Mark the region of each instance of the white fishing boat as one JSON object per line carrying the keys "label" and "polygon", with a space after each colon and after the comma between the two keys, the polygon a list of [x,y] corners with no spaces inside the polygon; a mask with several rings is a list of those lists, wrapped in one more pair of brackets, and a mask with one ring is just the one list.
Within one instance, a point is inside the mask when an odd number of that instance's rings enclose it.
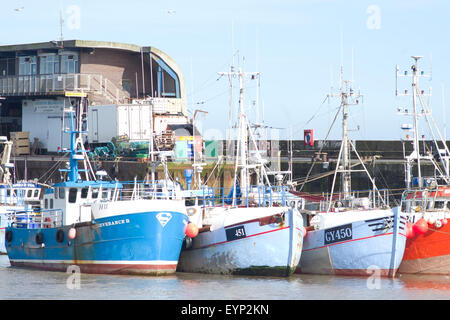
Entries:
{"label": "white fishing boat", "polygon": [[196,197],[197,204],[187,209],[190,221],[197,221],[199,229],[198,235],[193,238],[187,238],[179,260],[177,271],[222,274],[258,275],[273,276],[290,276],[294,271],[299,261],[301,253],[304,233],[302,217],[295,203],[289,207],[287,190],[277,188],[266,183],[255,186],[250,186],[250,170],[257,170],[264,171],[264,163],[249,165],[248,152],[248,143],[249,127],[247,118],[244,112],[244,104],[243,81],[248,73],[244,73],[240,70],[231,74],[239,77],[240,89],[239,110],[239,132],[234,181],[233,187],[227,190],[208,189],[203,194],[210,195]]}
{"label": "white fishing boat", "polygon": [[5,229],[8,225],[11,213],[15,210],[24,210],[40,204],[41,187],[34,182],[28,181],[22,181],[15,183],[12,182],[10,170],[14,165],[10,161],[12,146],[12,142],[7,140],[7,137],[2,136],[0,139],[0,143],[3,147],[0,166],[0,254],[6,254],[5,239]]}
{"label": "white fishing boat", "polygon": [[[304,197],[306,201],[302,209],[307,225],[307,234],[304,240],[303,252],[297,272],[312,274],[349,275],[370,276],[376,268],[381,276],[393,277],[398,269],[404,253],[406,239],[404,230],[406,221],[405,216],[400,215],[398,208],[391,209],[385,196],[380,193],[357,151],[353,142],[349,139],[347,124],[349,105],[358,105],[362,95],[354,92],[351,86],[351,81],[343,81],[341,70],[341,85],[339,95],[341,102],[338,112],[342,112],[342,141],[336,165],[331,191],[329,195],[312,197],[299,192],[292,191],[296,195]],[[367,197],[361,197],[362,192],[351,191],[351,172],[364,172],[371,182],[373,189],[367,192]],[[334,193],[337,174],[341,174],[341,189],[339,193]],[[362,169],[354,169],[351,159],[351,149],[357,156],[356,163],[360,165]]]}

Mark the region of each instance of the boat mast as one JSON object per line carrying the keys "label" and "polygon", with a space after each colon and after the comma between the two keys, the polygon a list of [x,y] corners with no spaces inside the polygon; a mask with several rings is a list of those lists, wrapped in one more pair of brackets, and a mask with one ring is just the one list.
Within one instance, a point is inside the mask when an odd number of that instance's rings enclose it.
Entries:
{"label": "boat mast", "polygon": [[[351,105],[357,105],[362,95],[359,93],[355,94],[351,86],[352,80],[343,80],[343,69],[341,66],[340,83],[340,90],[339,94],[329,94],[327,98],[334,97],[338,97],[341,99],[342,117],[342,138],[340,154],[340,158],[337,163],[336,173],[341,172],[341,192],[343,196],[343,199],[349,199],[351,195],[351,172],[355,170],[351,169],[350,145],[348,133],[348,107]],[[331,192],[334,192],[334,180]]]}
{"label": "boat mast", "polygon": [[251,72],[253,73],[242,72],[242,68],[238,67],[238,72],[219,72],[218,75],[239,76],[239,136],[240,138],[238,142],[239,144],[238,150],[239,150],[238,162],[238,167],[240,167],[240,187],[242,192],[246,192],[249,185],[248,164],[247,166],[248,158],[248,124],[245,112],[244,103],[244,86],[243,84],[244,80],[248,75],[253,76],[258,76],[260,72]]}
{"label": "boat mast", "polygon": [[422,57],[418,56],[411,56],[415,60],[415,64],[411,68],[413,72],[412,83],[412,95],[413,101],[414,133],[414,141],[413,146],[415,155],[416,155],[418,175],[419,187],[422,187],[421,169],[420,160],[419,146],[418,135],[418,114],[416,108],[416,97],[418,85],[418,77],[417,73],[418,69],[417,62]]}
{"label": "boat mast", "polygon": [[[441,134],[428,106],[423,97],[431,94],[431,88],[429,94],[425,94],[423,90],[419,90],[419,77],[429,77],[431,80],[431,74],[425,75],[423,71],[419,72],[418,61],[423,56],[412,56],[415,62],[412,68],[412,94],[413,111],[411,115],[407,110],[402,111],[402,108],[398,108],[399,113],[405,115],[414,117],[412,128],[414,135],[412,143],[413,145],[413,150],[410,155],[405,157],[406,165],[405,183],[407,188],[412,188],[411,180],[412,176],[411,169],[416,160],[418,169],[417,168],[418,187],[420,188],[424,186],[421,167],[422,160],[427,160],[432,162],[440,177],[448,184],[450,183],[449,170],[449,165],[450,151],[447,146],[445,138]],[[432,137],[439,161],[442,161],[443,172],[436,160],[432,155],[420,154],[419,143],[418,121],[420,116],[424,116]],[[396,68],[396,84],[399,76],[409,77],[407,71],[401,76],[398,66]],[[440,149],[434,132],[435,130],[444,148]],[[409,95],[406,89],[404,93],[399,93],[396,86],[396,96],[405,96]],[[421,105],[422,109],[418,113],[417,106],[417,99]],[[409,129],[409,125],[402,125],[402,128]]]}

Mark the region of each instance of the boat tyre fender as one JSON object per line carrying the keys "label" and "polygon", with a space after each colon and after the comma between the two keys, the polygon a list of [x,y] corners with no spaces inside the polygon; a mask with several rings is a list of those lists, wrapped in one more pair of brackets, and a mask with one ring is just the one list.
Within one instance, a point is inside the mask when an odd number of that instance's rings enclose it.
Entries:
{"label": "boat tyre fender", "polygon": [[44,241],[44,237],[42,233],[43,232],[40,232],[36,234],[35,240],[37,244],[42,244]]}
{"label": "boat tyre fender", "polygon": [[192,238],[187,236],[185,236],[182,247],[184,249],[188,249],[192,247]]}
{"label": "boat tyre fender", "polygon": [[7,232],[6,230],[5,237],[6,242],[11,242],[13,237],[12,231],[10,230],[8,230]]}
{"label": "boat tyre fender", "polygon": [[61,229],[59,229],[56,233],[56,238],[57,242],[61,243],[62,242],[64,241],[64,231]]}

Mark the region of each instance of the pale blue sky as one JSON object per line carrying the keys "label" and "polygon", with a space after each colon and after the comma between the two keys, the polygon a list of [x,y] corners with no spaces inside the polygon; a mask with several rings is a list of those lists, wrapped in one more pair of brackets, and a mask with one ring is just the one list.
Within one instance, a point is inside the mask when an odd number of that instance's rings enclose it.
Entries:
{"label": "pale blue sky", "polygon": [[[411,55],[424,55],[421,65],[428,72],[432,55],[433,81],[422,80],[423,89],[433,86],[432,108],[438,123],[442,125],[449,120],[450,112],[443,112],[442,91],[444,86],[450,106],[450,42],[447,37],[450,30],[450,2],[443,0],[359,1],[327,0],[229,0],[225,1],[139,0],[118,1],[94,0],[49,0],[43,1],[11,0],[2,2],[2,18],[0,24],[0,45],[55,40],[59,38],[59,10],[61,6],[65,22],[63,31],[64,39],[115,41],[155,47],[170,55],[181,68],[185,78],[189,109],[202,109],[210,112],[203,119],[203,129],[216,128],[224,132],[227,125],[228,105],[228,81],[223,78],[217,81],[217,71],[229,71],[233,45],[240,58],[245,57],[244,72],[261,71],[260,107],[264,106],[265,121],[268,125],[286,128],[293,127],[293,138],[303,139],[303,129],[314,129],[316,138],[324,138],[340,101],[335,100],[322,104],[334,79],[334,87],[338,87],[339,71],[342,57],[346,79],[351,77],[351,53],[353,48],[355,85],[364,94],[363,105],[351,108],[350,128],[362,127],[358,132],[352,132],[351,136],[356,139],[396,140],[404,136],[398,127],[408,121],[395,113],[398,105],[409,106],[410,100],[395,98],[395,65],[399,64],[401,70],[409,70],[412,63]],[[255,81],[246,83],[247,102],[255,100]],[[79,9],[79,22],[70,9],[72,5]],[[337,127],[330,138],[339,138],[341,132]],[[409,82],[405,80],[399,88],[410,87]],[[285,138],[288,131],[280,135]]]}

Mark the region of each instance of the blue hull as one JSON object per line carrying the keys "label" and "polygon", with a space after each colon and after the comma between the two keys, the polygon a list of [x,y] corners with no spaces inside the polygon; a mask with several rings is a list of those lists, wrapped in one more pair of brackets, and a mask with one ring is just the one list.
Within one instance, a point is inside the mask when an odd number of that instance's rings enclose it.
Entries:
{"label": "blue hull", "polygon": [[[69,239],[68,232],[72,226],[64,226],[59,228],[39,229],[25,229],[8,227],[6,231],[12,231],[12,241],[5,243],[9,259],[12,266],[21,266],[56,271],[66,271],[68,266],[75,265],[79,266],[81,272],[90,273],[147,274],[155,275],[175,273],[185,233],[187,218],[185,214],[177,212],[170,212],[172,217],[164,227],[155,216],[160,212],[142,212],[144,213],[127,214],[98,219],[93,222],[79,223],[75,225],[76,235],[75,239]],[[57,230],[63,230],[64,238],[60,243],[57,239]],[[36,237],[39,232],[43,235],[43,244],[37,243]]]}

